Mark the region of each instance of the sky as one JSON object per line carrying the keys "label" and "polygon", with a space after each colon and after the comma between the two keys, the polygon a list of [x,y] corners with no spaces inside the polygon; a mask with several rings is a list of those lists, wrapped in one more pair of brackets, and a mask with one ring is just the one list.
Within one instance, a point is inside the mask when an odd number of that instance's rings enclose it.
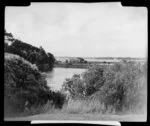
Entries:
{"label": "sky", "polygon": [[120,2],[106,3],[43,3],[33,3],[28,7],[5,7],[5,28],[7,32],[11,32],[15,37],[25,42],[33,45],[37,47],[42,46],[46,51],[51,53],[55,56],[95,57],[108,57],[106,56],[115,57],[147,57],[147,16],[148,12],[146,7],[123,7]]}

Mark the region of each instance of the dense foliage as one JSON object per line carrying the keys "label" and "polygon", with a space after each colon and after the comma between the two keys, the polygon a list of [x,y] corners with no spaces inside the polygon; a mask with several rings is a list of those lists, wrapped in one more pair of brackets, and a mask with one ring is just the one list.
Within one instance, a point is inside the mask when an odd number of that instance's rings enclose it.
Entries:
{"label": "dense foliage", "polygon": [[[14,106],[15,108],[12,109],[20,110],[20,112],[24,110],[26,106],[26,102],[28,102],[27,108],[28,107],[29,108],[34,105],[43,105],[47,103],[48,101],[49,100],[55,107],[60,108],[62,105],[65,99],[65,95],[64,97],[60,92],[55,92],[51,91],[49,87],[48,88],[47,83],[45,79],[45,76],[38,71],[37,67],[19,56],[13,54],[5,53],[4,72],[4,96],[6,101],[10,103],[10,106]],[[6,104],[5,109],[7,112],[8,105],[7,106]]]}
{"label": "dense foliage", "polygon": [[5,56],[5,61],[4,66],[5,70],[4,74],[5,84],[4,83],[5,89],[5,96],[9,97],[14,104],[21,104],[17,106],[24,108],[25,101],[29,101],[29,102],[31,105],[36,103],[39,104],[45,103],[48,98],[49,89],[46,84],[46,82],[44,78],[39,72],[36,66],[37,65],[33,65],[27,61],[20,57],[16,55],[6,53]]}
{"label": "dense foliage", "polygon": [[105,66],[94,66],[88,69],[84,74],[80,75],[75,75],[71,78],[70,79],[66,79],[66,81],[63,85],[63,89],[67,91],[69,91],[71,99],[76,100],[86,100],[84,99],[90,100],[88,99],[99,101],[107,107],[112,105],[115,110],[115,111],[130,110],[140,109],[146,105],[146,92],[147,86],[146,88],[147,82],[146,77],[147,77],[146,73],[147,67],[146,69],[147,65],[146,63],[142,65],[140,63],[132,62],[120,62],[122,63],[117,63],[113,65]]}
{"label": "dense foliage", "polygon": [[31,45],[23,42],[19,40],[14,38],[11,33],[9,33],[5,32],[5,41],[8,41],[12,43],[9,45],[5,42],[4,48],[5,52],[6,52],[18,55],[22,57],[33,64],[36,64],[40,71],[48,71],[52,70],[55,60],[54,56],[50,53],[46,53],[44,49],[42,47],[38,48]]}

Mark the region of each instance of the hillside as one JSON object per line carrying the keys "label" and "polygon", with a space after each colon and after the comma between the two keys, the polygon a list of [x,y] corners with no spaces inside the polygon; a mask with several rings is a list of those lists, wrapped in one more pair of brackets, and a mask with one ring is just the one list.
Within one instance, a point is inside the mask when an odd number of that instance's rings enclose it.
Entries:
{"label": "hillside", "polygon": [[36,47],[21,41],[22,40],[15,39],[11,33],[7,33],[6,30],[4,36],[5,36],[4,45],[4,50],[5,52],[14,54],[18,55],[22,57],[33,64],[36,64],[39,70],[42,71],[51,71],[53,68],[53,64],[54,66],[55,59],[53,55],[54,54],[48,53],[41,47],[39,48]]}
{"label": "hillside", "polygon": [[5,114],[8,115],[9,115],[15,111],[15,113],[23,111],[23,110],[25,106],[25,102],[28,101],[30,105],[35,104],[43,104],[48,100],[49,92],[50,92],[45,79],[42,75],[38,70],[36,66],[37,65],[33,65],[29,62],[17,55],[6,53],[5,52],[5,56],[4,69],[5,67],[4,76],[4,90],[5,108]]}
{"label": "hillside", "polygon": [[48,85],[47,87],[47,82],[44,75],[37,69],[36,65],[34,65],[29,62],[20,56],[8,53],[5,53],[4,72],[4,113],[6,117],[11,116],[9,117],[15,116],[20,114],[25,115],[30,115],[39,113],[43,113],[43,109],[46,109],[46,106],[50,106],[52,105],[59,109],[62,105],[64,101],[64,95],[57,92],[52,91],[50,87]]}

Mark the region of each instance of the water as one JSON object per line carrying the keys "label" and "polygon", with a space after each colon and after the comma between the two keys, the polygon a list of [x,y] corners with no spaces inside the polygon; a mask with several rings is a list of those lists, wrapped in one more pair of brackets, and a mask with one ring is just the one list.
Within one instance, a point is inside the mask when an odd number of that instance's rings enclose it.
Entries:
{"label": "water", "polygon": [[46,78],[48,86],[52,87],[51,88],[51,89],[56,90],[60,90],[62,86],[62,85],[66,78],[70,78],[75,74],[80,74],[84,72],[85,70],[86,72],[86,69],[74,68],[54,68],[53,72],[51,72],[47,73],[47,78]]}
{"label": "water", "polygon": [[85,59],[87,58],[84,59],[87,60],[89,62],[120,62],[122,60],[114,59],[96,59],[92,58],[94,59],[90,58]]}

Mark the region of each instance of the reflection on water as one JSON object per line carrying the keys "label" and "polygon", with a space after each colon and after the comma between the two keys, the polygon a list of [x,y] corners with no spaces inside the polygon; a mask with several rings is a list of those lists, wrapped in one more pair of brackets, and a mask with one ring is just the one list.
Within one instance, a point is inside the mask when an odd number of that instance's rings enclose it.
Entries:
{"label": "reflection on water", "polygon": [[53,68],[55,69],[51,72],[47,73],[47,79],[46,77],[47,83],[52,89],[56,90],[60,90],[62,85],[66,78],[70,78],[75,74],[80,74],[86,70],[87,69],[72,68]]}

